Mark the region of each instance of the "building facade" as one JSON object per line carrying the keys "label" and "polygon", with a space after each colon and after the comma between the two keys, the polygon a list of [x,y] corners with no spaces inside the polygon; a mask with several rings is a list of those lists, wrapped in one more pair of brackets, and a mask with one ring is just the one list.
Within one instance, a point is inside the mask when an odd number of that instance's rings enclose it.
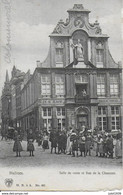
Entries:
{"label": "building facade", "polygon": [[[81,130],[83,126],[92,130],[96,129],[110,131],[122,129],[122,118],[123,114],[122,101],[122,67],[114,61],[110,53],[108,45],[108,36],[103,33],[97,20],[94,24],[89,24],[89,15],[90,11],[84,8],[82,4],[75,4],[73,8],[68,11],[68,19],[64,22],[60,20],[53,31],[50,36],[50,46],[48,56],[44,62],[37,61],[37,66],[32,76],[25,75],[29,78],[24,82],[23,78],[14,80],[13,94],[16,91],[16,110],[16,119],[19,118],[19,126],[24,131],[28,131],[30,128],[34,130],[37,128],[43,131],[52,129],[56,129],[60,130],[67,129],[70,127]],[[11,108],[14,109],[14,104]],[[23,81],[23,87],[22,84],[22,79]]]}
{"label": "building facade", "polygon": [[90,129],[93,129],[97,127],[101,130],[111,131],[114,130],[121,129],[122,95],[122,70],[119,64],[116,64],[111,55],[108,46],[108,36],[102,33],[102,31],[97,20],[94,24],[89,24],[89,15],[90,11],[86,10],[81,4],[75,4],[73,9],[68,10],[69,17],[65,23],[61,20],[59,21],[50,37],[50,47],[48,55],[44,62],[37,61],[37,67],[33,75],[22,91],[22,110],[23,124],[25,129],[32,128],[38,128],[42,130],[54,128],[61,129],[70,127],[74,127],[78,129],[81,129],[83,125]]}

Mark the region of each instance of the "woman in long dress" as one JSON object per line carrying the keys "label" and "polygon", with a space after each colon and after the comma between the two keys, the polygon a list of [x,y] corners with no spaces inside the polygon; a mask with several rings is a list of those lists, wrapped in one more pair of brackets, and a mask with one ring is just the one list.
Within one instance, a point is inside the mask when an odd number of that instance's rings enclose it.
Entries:
{"label": "woman in long dress", "polygon": [[45,134],[44,132],[43,141],[42,147],[45,151],[45,149],[49,149],[49,141],[48,143],[49,139],[49,138],[46,132]]}
{"label": "woman in long dress", "polygon": [[118,158],[122,157],[122,150],[121,139],[117,138],[116,140],[115,151],[115,157]]}
{"label": "woman in long dress", "polygon": [[70,155],[72,151],[72,141],[70,139],[72,133],[72,129],[68,131],[67,136],[67,142],[66,151],[68,155]]}
{"label": "woman in long dress", "polygon": [[103,157],[104,152],[103,147],[103,139],[101,135],[98,143],[99,145],[99,151],[100,157]]}

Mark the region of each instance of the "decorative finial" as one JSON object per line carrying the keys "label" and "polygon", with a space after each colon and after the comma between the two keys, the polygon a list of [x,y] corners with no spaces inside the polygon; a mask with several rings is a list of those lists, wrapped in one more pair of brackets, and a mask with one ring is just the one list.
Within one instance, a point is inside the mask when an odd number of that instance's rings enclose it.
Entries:
{"label": "decorative finial", "polygon": [[82,10],[84,9],[83,4],[74,4],[74,5],[73,9],[77,9]]}

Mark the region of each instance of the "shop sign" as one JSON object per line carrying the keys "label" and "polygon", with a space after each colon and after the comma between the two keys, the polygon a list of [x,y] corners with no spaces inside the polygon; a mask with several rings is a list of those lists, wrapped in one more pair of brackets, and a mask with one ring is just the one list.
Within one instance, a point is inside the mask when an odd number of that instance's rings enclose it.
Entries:
{"label": "shop sign", "polygon": [[49,105],[56,104],[64,104],[64,100],[41,100],[41,104],[45,104]]}

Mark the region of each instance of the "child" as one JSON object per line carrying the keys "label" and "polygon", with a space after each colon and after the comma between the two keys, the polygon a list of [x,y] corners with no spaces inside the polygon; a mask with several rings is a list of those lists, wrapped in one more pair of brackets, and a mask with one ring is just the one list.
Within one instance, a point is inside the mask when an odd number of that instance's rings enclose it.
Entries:
{"label": "child", "polygon": [[22,151],[22,147],[21,142],[20,135],[16,135],[14,138],[15,143],[14,141],[13,151],[16,152],[16,157],[21,157],[20,152]]}
{"label": "child", "polygon": [[31,152],[30,153],[29,157],[30,156],[34,156],[33,151],[34,153],[34,150],[33,139],[29,139],[28,142],[27,147],[27,151]]}

